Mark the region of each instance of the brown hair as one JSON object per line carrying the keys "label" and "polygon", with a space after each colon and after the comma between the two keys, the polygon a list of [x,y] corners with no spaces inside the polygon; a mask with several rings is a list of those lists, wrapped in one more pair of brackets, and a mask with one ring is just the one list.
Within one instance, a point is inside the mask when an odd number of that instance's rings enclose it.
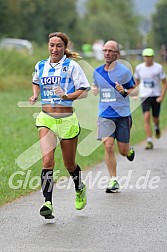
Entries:
{"label": "brown hair", "polygon": [[68,58],[81,58],[81,55],[80,57],[79,53],[71,51],[67,48],[69,43],[69,39],[67,35],[65,33],[59,32],[52,32],[54,33],[50,33],[48,37],[48,39],[52,38],[53,37],[58,37],[63,41],[66,48],[65,53],[64,53],[67,57]]}

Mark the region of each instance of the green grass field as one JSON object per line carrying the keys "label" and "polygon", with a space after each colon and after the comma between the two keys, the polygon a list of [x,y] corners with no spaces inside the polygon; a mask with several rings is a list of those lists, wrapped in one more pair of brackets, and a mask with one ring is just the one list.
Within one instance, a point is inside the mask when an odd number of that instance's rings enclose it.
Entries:
{"label": "green grass field", "polygon": [[[24,69],[16,74],[15,70],[11,71],[11,75],[5,75],[5,71],[1,68],[0,93],[1,109],[0,132],[0,141],[1,145],[0,152],[0,205],[17,198],[39,188],[40,183],[41,163],[41,157],[38,139],[38,132],[35,126],[35,120],[34,116],[42,109],[36,106],[30,106],[27,101],[32,94],[31,87],[31,73],[34,62],[34,58],[33,62],[29,62],[26,71]],[[90,92],[87,99],[76,101],[74,104],[80,123],[82,129],[80,134],[77,155],[77,161],[84,170],[102,161],[104,153],[103,147],[96,139],[97,102],[97,97],[94,97]],[[143,118],[139,104],[139,101],[135,101],[131,101],[133,124],[131,138],[131,144],[135,144],[145,139],[145,135],[143,129]],[[63,175],[67,176],[68,174],[64,167],[59,146],[58,147],[55,154],[56,165],[55,166],[55,171],[60,170],[59,176]],[[162,105],[161,116],[161,129],[167,128],[166,112],[167,106],[167,96]],[[91,83],[91,77],[92,69],[89,64],[85,64],[86,72]],[[91,61],[92,67],[98,62]],[[17,59],[19,60],[20,54]]]}

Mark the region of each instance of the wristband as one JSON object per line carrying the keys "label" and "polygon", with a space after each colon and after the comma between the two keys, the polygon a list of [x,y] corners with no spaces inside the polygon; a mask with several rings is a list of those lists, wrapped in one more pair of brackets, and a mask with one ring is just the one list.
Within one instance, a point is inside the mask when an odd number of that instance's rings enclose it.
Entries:
{"label": "wristband", "polygon": [[63,101],[64,100],[68,100],[68,95],[66,94],[62,96]]}
{"label": "wristband", "polygon": [[128,93],[127,89],[124,89],[124,95],[125,97],[129,94]]}

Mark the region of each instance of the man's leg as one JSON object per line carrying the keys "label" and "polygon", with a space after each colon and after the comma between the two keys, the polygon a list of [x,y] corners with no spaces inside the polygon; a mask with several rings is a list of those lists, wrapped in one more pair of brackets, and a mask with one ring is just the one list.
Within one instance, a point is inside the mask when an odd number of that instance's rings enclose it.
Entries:
{"label": "man's leg", "polygon": [[153,119],[154,125],[155,134],[156,138],[160,138],[161,134],[160,129],[160,124],[159,126],[160,122],[159,118],[160,112],[160,110],[161,104],[155,101],[153,101],[152,108]]}
{"label": "man's leg", "polygon": [[116,178],[116,168],[117,162],[115,156],[115,155],[114,138],[110,137],[109,137],[105,139],[103,139],[105,152],[105,160],[110,176],[115,176]]}
{"label": "man's leg", "polygon": [[151,116],[149,111],[145,111],[147,112],[144,112],[144,127],[146,134],[147,138],[152,138],[152,133],[151,120]]}
{"label": "man's leg", "polygon": [[151,117],[151,113],[149,111],[145,111],[147,112],[144,112],[144,127],[147,138],[147,142],[146,149],[153,149],[153,145],[152,134]]}
{"label": "man's leg", "polygon": [[127,156],[129,152],[130,148],[131,148],[129,143],[124,143],[117,141],[119,153],[123,156]]}
{"label": "man's leg", "polygon": [[122,156],[126,156],[129,161],[133,161],[135,156],[135,152],[133,147],[131,147],[129,143],[126,143],[118,142],[118,146],[119,152]]}
{"label": "man's leg", "polygon": [[148,99],[141,99],[142,105],[141,103],[142,107],[144,122],[144,129],[146,134],[147,140],[147,144],[145,148],[146,149],[153,149],[153,143],[152,134],[151,119],[151,115],[150,111],[152,107],[152,101],[151,97],[146,98]]}
{"label": "man's leg", "polygon": [[157,117],[153,117],[154,125],[155,134],[156,138],[160,138],[161,134],[159,123],[159,118]]}
{"label": "man's leg", "polygon": [[114,138],[112,137],[108,137],[103,139],[105,151],[105,160],[110,176],[110,178],[108,186],[106,189],[106,193],[111,193],[118,192],[119,190],[119,185],[117,181],[117,176],[116,178],[117,173],[116,169],[117,163],[115,155]]}

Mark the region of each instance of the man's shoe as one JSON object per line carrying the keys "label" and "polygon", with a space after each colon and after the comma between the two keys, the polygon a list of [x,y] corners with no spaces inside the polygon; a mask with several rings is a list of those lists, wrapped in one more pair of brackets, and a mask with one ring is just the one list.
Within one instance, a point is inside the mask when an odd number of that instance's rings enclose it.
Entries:
{"label": "man's shoe", "polygon": [[146,147],[145,148],[146,150],[153,149],[153,143],[148,141]]}
{"label": "man's shoe", "polygon": [[134,147],[130,147],[129,154],[128,152],[127,158],[129,161],[133,161],[135,156],[135,152],[133,148]]}
{"label": "man's shoe", "polygon": [[110,179],[108,187],[106,189],[106,193],[112,193],[119,192],[119,182],[118,184],[117,180],[114,180]]}
{"label": "man's shoe", "polygon": [[80,190],[76,192],[75,207],[77,210],[80,210],[84,208],[87,202],[86,195],[86,187],[84,183],[82,181],[82,188]]}
{"label": "man's shoe", "polygon": [[43,205],[40,210],[40,215],[44,217],[46,218],[44,219],[53,219],[54,218],[53,213],[53,207],[51,202],[50,201],[46,201]]}
{"label": "man's shoe", "polygon": [[155,134],[156,138],[160,138],[161,134],[160,129],[158,127],[155,131]]}

